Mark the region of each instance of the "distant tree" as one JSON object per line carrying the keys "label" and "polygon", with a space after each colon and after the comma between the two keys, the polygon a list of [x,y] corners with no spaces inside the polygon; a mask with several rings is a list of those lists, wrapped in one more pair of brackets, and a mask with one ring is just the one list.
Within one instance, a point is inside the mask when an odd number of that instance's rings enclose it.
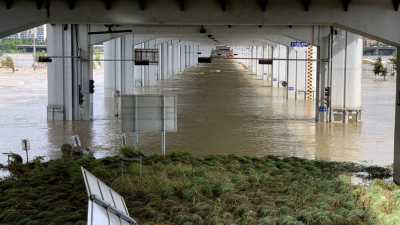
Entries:
{"label": "distant tree", "polygon": [[9,56],[6,56],[5,59],[1,60],[1,63],[3,67],[7,69],[11,69],[14,74],[15,70],[13,59]]}
{"label": "distant tree", "polygon": [[0,46],[0,50],[4,52],[10,53],[11,52],[17,51],[17,45],[10,39],[1,39]]}
{"label": "distant tree", "polygon": [[102,53],[100,49],[95,49],[93,52],[94,57],[93,55],[94,60],[93,65],[93,69],[96,69],[98,65],[101,69],[102,65],[102,64],[100,60],[101,56],[101,52]]}
{"label": "distant tree", "polygon": [[38,62],[39,57],[47,56],[45,55],[47,54],[46,51],[42,50],[43,51],[36,52],[35,57],[35,61]]}
{"label": "distant tree", "polygon": [[396,70],[397,70],[397,53],[394,53],[393,56],[394,57],[389,59],[393,64],[393,69]]}
{"label": "distant tree", "polygon": [[384,76],[384,80],[387,74],[387,68],[383,65],[381,56],[378,56],[376,59],[376,61],[370,65],[373,65],[374,67],[373,71],[375,75],[380,75]]}

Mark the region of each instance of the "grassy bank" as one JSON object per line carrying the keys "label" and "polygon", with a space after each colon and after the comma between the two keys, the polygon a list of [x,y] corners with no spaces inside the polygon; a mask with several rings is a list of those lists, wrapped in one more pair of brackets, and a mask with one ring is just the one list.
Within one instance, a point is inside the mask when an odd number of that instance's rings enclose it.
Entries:
{"label": "grassy bank", "polygon": [[[153,155],[144,158],[142,180],[139,179],[139,164],[132,162],[124,162],[124,178],[121,180],[121,162],[119,157],[96,159],[89,157],[70,160],[60,159],[44,163],[37,159],[32,163],[25,165],[20,164],[18,158],[9,167],[12,177],[0,181],[0,220],[1,224],[86,224],[87,204],[87,195],[80,168],[82,165],[124,197],[131,216],[141,224],[158,224],[162,223],[179,224],[356,224],[400,224],[400,190],[393,184],[377,180],[368,188],[351,184],[346,173],[373,170],[376,176],[389,173],[387,169],[373,169],[350,163],[345,163],[308,160],[294,157],[281,158],[272,156],[261,158],[231,155],[212,155],[205,157],[195,157],[187,153],[173,152],[165,157]],[[139,153],[132,152],[129,148],[122,151],[128,157],[136,157]]]}

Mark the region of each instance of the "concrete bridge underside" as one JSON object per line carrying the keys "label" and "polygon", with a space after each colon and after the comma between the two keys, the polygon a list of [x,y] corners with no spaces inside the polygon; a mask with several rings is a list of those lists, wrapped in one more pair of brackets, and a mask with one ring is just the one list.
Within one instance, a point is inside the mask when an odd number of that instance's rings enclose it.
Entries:
{"label": "concrete bridge underside", "polygon": [[[315,90],[316,112],[316,121],[323,122],[335,121],[348,122],[350,117],[344,116],[350,111],[356,117],[361,109],[361,67],[362,45],[361,35],[395,46],[400,48],[400,18],[398,10],[400,0],[357,0],[349,1],[329,0],[325,1],[291,0],[284,1],[276,0],[234,0],[228,1],[206,0],[202,1],[186,0],[144,1],[80,0],[24,0],[18,1],[4,0],[0,10],[0,38],[45,23],[51,24],[48,30],[48,55],[57,56],[49,66],[49,95],[48,118],[66,120],[91,120],[93,113],[93,99],[89,92],[89,82],[92,78],[92,44],[105,43],[106,72],[105,95],[111,98],[115,93],[132,94],[135,86],[154,86],[157,80],[166,79],[175,74],[197,64],[197,56],[208,56],[216,44],[234,45],[237,51],[252,58],[271,58],[275,59],[272,65],[258,65],[255,60],[241,59],[243,63],[262,79],[269,79],[271,87],[279,87],[282,80],[288,83],[288,98],[297,99],[301,91],[308,97],[312,88]],[[133,51],[137,48],[159,48],[159,65],[144,67],[135,65],[133,61]],[[400,150],[400,78],[398,78],[397,91],[395,137],[395,157],[394,181],[400,181]],[[305,42],[313,46],[308,51],[312,56],[302,52],[291,51],[290,43],[296,41]],[[324,111],[324,87],[331,87],[331,106]],[[131,30],[127,33],[113,33],[89,35],[89,32]],[[79,94],[84,94],[84,102],[80,105],[78,101]],[[311,73],[311,78],[305,78],[307,73]],[[307,63],[309,59],[314,59],[313,63]],[[193,54],[200,51],[201,55]],[[309,83],[310,89],[304,83]],[[306,90],[301,90],[303,84]],[[305,68],[311,68],[309,72]]]}

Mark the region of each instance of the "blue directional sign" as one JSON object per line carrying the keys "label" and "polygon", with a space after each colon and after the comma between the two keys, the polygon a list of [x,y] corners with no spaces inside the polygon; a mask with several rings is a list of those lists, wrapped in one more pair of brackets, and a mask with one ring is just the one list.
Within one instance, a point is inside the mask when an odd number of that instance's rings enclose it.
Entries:
{"label": "blue directional sign", "polygon": [[294,51],[306,51],[308,50],[308,46],[310,46],[306,43],[302,42],[291,42],[291,49]]}
{"label": "blue directional sign", "polygon": [[288,90],[290,91],[294,91],[294,87],[289,87]]}
{"label": "blue directional sign", "polygon": [[327,107],[325,106],[320,106],[319,108],[319,112],[327,112]]}
{"label": "blue directional sign", "polygon": [[308,43],[300,42],[291,42],[291,46],[292,48],[295,47],[308,47]]}

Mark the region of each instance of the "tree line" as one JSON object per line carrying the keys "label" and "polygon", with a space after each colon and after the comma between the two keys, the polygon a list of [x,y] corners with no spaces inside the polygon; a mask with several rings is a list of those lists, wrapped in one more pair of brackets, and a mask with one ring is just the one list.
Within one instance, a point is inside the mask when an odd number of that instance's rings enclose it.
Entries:
{"label": "tree line", "polygon": [[[12,39],[4,38],[0,40],[0,52],[7,53],[24,52],[24,50],[18,50],[18,45],[31,45],[33,44],[33,40],[30,38]],[[35,44],[38,45],[47,45],[47,43],[45,42],[41,42],[37,40],[35,40]]]}

